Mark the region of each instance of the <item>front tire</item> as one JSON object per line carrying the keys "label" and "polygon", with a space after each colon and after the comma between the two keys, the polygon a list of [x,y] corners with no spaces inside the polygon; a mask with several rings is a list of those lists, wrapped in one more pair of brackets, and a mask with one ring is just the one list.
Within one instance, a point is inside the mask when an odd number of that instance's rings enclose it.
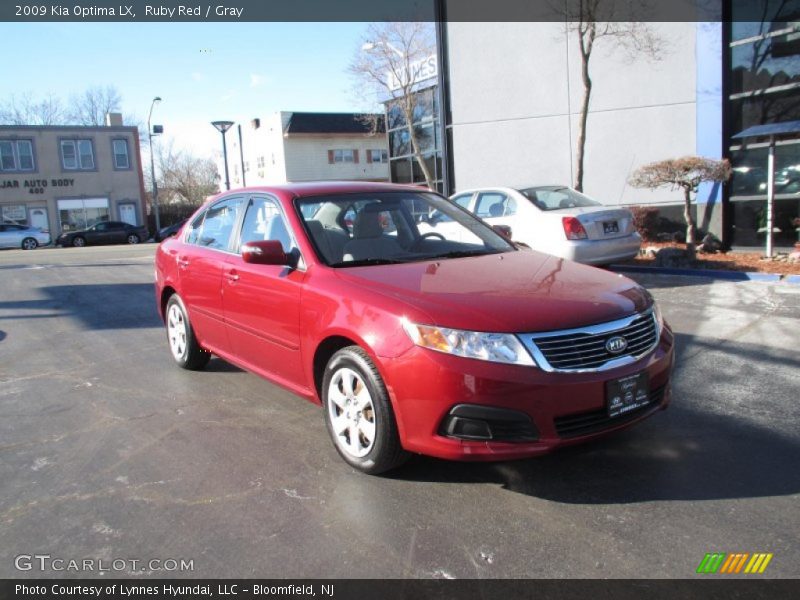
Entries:
{"label": "front tire", "polygon": [[82,247],[86,246],[86,242],[85,238],[78,236],[79,237],[75,237],[72,241],[72,245],[75,247]]}
{"label": "front tire", "polygon": [[387,391],[377,369],[365,351],[357,346],[349,346],[336,352],[326,366],[323,379],[322,392],[326,426],[337,450],[343,459],[353,467],[367,474],[379,474],[398,467],[410,456],[401,447],[396,423]]}
{"label": "front tire", "polygon": [[183,302],[177,294],[172,294],[167,303],[165,313],[165,322],[168,341],[171,353],[176,363],[182,368],[189,370],[202,370],[210,360],[210,353],[202,348],[197,341]]}
{"label": "front tire", "polygon": [[36,239],[32,238],[25,238],[20,245],[23,250],[32,250],[37,248],[39,244]]}
{"label": "front tire", "polygon": [[139,236],[135,234],[131,234],[127,236],[127,243],[130,244],[137,244],[141,241],[140,240]]}

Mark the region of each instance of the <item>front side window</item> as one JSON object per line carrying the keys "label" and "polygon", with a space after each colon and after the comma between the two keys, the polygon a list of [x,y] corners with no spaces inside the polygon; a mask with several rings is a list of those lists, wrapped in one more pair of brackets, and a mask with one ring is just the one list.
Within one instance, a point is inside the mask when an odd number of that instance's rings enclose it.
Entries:
{"label": "front side window", "polygon": [[243,222],[239,248],[246,243],[256,241],[265,241],[272,240],[281,242],[284,252],[289,252],[294,245],[284,218],[277,204],[274,200],[263,198],[252,198],[249,203]]}
{"label": "front side window", "polygon": [[191,228],[187,235],[186,242],[218,250],[228,250],[229,245],[237,219],[239,207],[242,203],[242,198],[230,198],[216,203],[210,207],[192,223]]}
{"label": "front side window", "polygon": [[63,168],[69,170],[93,170],[95,166],[92,141],[87,139],[78,139],[76,140],[61,140],[61,152]]}
{"label": "front side window", "polygon": [[126,139],[115,139],[112,143],[115,169],[125,170],[130,168],[130,164],[128,150],[128,144]]}
{"label": "front side window", "polygon": [[5,171],[34,171],[34,164],[32,144],[31,140],[0,140],[0,170]]}

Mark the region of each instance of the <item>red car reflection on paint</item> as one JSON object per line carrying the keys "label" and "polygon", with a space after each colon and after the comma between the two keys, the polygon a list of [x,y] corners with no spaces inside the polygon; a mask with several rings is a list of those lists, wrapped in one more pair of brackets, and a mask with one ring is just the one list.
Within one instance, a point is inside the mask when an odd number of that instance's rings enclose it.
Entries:
{"label": "red car reflection on paint", "polygon": [[[180,235],[162,242],[156,255],[156,297],[174,359],[185,369],[203,369],[212,354],[264,377],[323,407],[327,428],[341,457],[355,468],[377,474],[397,466],[412,452],[454,460],[501,460],[529,457],[624,428],[668,406],[674,338],[650,294],[631,279],[519,247],[444,197],[412,186],[337,182],[243,189],[218,195],[190,218]],[[435,227],[417,228],[422,221],[449,224],[438,233]]]}

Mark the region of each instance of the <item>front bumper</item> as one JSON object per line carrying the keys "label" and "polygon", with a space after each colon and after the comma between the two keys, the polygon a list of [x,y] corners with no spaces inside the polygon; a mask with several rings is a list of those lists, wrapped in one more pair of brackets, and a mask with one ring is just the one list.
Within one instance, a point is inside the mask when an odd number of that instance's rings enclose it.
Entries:
{"label": "front bumper", "polygon": [[[397,358],[381,360],[381,364],[396,414],[402,445],[409,451],[451,460],[501,460],[531,457],[549,452],[559,447],[584,442],[630,426],[667,406],[671,396],[669,381],[674,359],[674,337],[669,327],[665,326],[655,350],[634,363],[609,371],[584,373],[548,373],[534,367],[513,366],[468,359],[443,354],[417,347]],[[606,382],[643,371],[649,374],[650,403],[625,415],[609,418],[606,409]],[[495,435],[501,439],[478,440],[452,436],[461,433],[452,416],[480,421],[480,407],[504,409],[510,422],[500,422],[496,431],[508,432],[511,426],[516,436]],[[511,423],[514,413],[530,424],[525,435],[517,435],[522,422]],[[481,425],[468,430],[482,435]],[[460,405],[478,409],[462,409]]]}

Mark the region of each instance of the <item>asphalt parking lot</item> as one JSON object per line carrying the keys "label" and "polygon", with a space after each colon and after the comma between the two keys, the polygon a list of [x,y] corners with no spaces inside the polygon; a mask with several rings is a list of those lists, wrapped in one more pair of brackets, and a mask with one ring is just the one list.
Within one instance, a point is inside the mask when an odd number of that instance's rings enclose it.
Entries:
{"label": "asphalt parking lot", "polygon": [[153,244],[148,246],[0,251],[0,577],[99,576],[96,572],[17,571],[14,558],[22,554],[47,554],[60,559],[192,560],[193,571],[160,573],[130,567],[104,576],[157,575],[196,577],[635,578],[691,578],[706,552],[769,552],[775,555],[763,577],[800,578],[800,285],[756,282],[713,282],[705,278],[634,275],[655,294],[677,335],[678,354],[672,406],[635,428],[603,441],[532,460],[498,464],[469,464],[417,458],[387,478],[360,475],[340,460],[328,438],[320,409],[273,385],[214,358],[204,373],[185,372],[173,365],[153,300]]}

